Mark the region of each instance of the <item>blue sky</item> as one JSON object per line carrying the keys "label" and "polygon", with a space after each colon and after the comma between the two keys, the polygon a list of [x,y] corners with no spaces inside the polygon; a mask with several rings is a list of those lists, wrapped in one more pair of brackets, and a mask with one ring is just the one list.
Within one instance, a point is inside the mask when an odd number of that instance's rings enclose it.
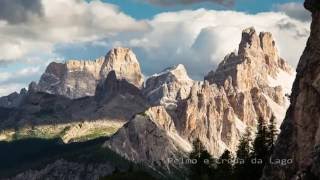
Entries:
{"label": "blue sky", "polygon": [[175,11],[189,9],[195,9],[202,8],[220,10],[232,10],[245,12],[252,13],[264,12],[274,10],[274,5],[278,4],[282,4],[290,2],[298,3],[302,3],[304,0],[237,0],[234,6],[228,7],[220,5],[210,2],[201,3],[197,3],[190,5],[180,5],[168,7],[153,5],[149,3],[143,2],[136,0],[104,0],[104,2],[108,2],[119,6],[122,11],[138,19],[150,18],[159,13],[164,12],[171,11]]}
{"label": "blue sky", "polygon": [[[282,57],[286,59],[292,66],[296,65],[304,47],[309,33],[310,15],[302,6],[302,0],[235,0],[234,6],[226,6],[207,2],[219,0],[196,0],[201,3],[181,4],[184,0],[62,0],[30,0],[28,6],[18,1],[0,1],[0,32],[1,36],[0,49],[0,96],[5,95],[25,87],[32,81],[37,81],[49,63],[53,61],[63,62],[69,59],[94,59],[105,55],[111,48],[119,46],[132,48],[138,58],[144,74],[148,76],[170,66],[184,63],[191,78],[201,80],[206,73],[215,68],[225,55],[236,49],[241,37],[241,31],[245,28],[253,26],[259,31],[268,31],[273,34]],[[147,2],[181,2],[165,6]]]}

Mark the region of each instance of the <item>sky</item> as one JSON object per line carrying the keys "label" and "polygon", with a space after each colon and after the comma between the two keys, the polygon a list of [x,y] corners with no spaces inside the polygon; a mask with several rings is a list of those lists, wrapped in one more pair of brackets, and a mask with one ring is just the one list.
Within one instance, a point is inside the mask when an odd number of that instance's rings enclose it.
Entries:
{"label": "sky", "polygon": [[158,72],[167,67],[181,63],[185,65],[192,79],[201,80],[206,73],[215,69],[224,56],[237,49],[241,36],[241,30],[253,26],[258,31],[267,31],[273,34],[277,46],[282,57],[295,67],[304,48],[308,37],[311,18],[310,13],[303,9],[302,0],[166,0],[28,0],[0,0],[0,96],[6,95],[25,87],[32,81],[37,81],[49,63],[53,61],[63,62],[69,59],[81,59],[92,60],[106,54],[111,48],[120,46],[132,48],[139,60],[144,75],[148,76]]}

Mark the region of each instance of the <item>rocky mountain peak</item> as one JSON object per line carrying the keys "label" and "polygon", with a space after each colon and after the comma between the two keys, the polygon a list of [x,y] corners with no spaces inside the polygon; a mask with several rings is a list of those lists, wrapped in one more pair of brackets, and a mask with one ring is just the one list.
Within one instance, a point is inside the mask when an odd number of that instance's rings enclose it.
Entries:
{"label": "rocky mountain peak", "polygon": [[147,79],[144,87],[143,92],[148,99],[151,104],[156,105],[160,105],[160,104],[164,105],[168,108],[175,108],[177,100],[184,99],[188,97],[190,93],[190,89],[194,81],[188,76],[185,66],[181,64],[168,68],[159,73],[155,74],[151,76]]}
{"label": "rocky mountain peak", "polygon": [[278,55],[278,51],[274,40],[271,33],[267,32],[262,32],[258,35],[253,27],[245,29],[242,33],[242,39],[239,45],[239,51],[237,56],[235,53],[228,54],[224,59],[219,65],[216,71],[212,71],[204,78],[211,83],[215,83],[219,85],[224,85],[226,80],[227,80],[231,77],[233,85],[238,88],[242,90],[246,90],[251,89],[254,87],[259,87],[268,85],[268,79],[269,77],[274,79],[278,77],[279,72],[283,71],[288,74],[293,75],[293,71],[289,64]]}
{"label": "rocky mountain peak", "polygon": [[45,72],[41,77],[38,85],[34,84],[32,89],[35,90],[52,94],[62,95],[72,99],[80,98],[86,96],[94,96],[98,84],[104,82],[110,71],[115,71],[117,78],[126,80],[139,88],[140,88],[143,82],[143,78],[138,60],[130,48],[122,48],[115,48],[109,51],[105,57],[101,57],[94,60],[69,60],[64,63],[51,62],[48,66]]}
{"label": "rocky mountain peak", "polygon": [[253,49],[255,50],[260,49],[261,45],[260,44],[260,39],[256,32],[256,30],[252,27],[245,29],[242,32],[242,36],[241,41],[239,45],[239,46],[238,54],[243,54],[249,49]]}
{"label": "rocky mountain peak", "polygon": [[65,71],[65,64],[56,62],[51,62],[47,67],[45,71],[45,73],[52,74],[58,77],[64,76],[63,75]]}
{"label": "rocky mountain peak", "polygon": [[101,79],[105,79],[110,71],[114,70],[117,75],[118,78],[125,79],[131,83],[138,87],[141,87],[143,83],[143,78],[138,60],[137,60],[136,56],[131,49],[118,47],[113,49],[108,52],[106,56],[100,72]]}

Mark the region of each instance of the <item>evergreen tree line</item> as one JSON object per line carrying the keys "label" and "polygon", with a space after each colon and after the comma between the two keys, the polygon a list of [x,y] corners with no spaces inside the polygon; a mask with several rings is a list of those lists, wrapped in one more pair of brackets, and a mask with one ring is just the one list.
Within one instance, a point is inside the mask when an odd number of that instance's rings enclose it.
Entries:
{"label": "evergreen tree line", "polygon": [[276,117],[272,116],[268,124],[261,118],[259,118],[258,123],[255,139],[253,141],[252,137],[251,130],[247,129],[243,136],[241,138],[235,156],[227,150],[217,159],[213,158],[205,148],[199,139],[196,139],[193,143],[194,148],[193,149],[189,156],[190,159],[196,160],[196,163],[189,164],[190,168],[190,180],[218,180],[222,179],[229,180],[258,180],[262,175],[263,170],[264,166],[270,163],[269,160],[273,150],[278,131],[277,131],[275,123],[275,118]]}

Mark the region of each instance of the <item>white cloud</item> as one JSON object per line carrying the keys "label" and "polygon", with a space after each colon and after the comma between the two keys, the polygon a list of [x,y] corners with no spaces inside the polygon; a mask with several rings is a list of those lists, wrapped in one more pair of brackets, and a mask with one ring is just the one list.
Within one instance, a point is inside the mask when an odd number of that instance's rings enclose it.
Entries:
{"label": "white cloud", "polygon": [[[281,55],[295,67],[304,49],[309,32],[310,22],[298,20],[281,12],[273,12],[254,14],[248,14],[241,12],[208,10],[204,9],[162,13],[157,15],[151,19],[139,21],[123,13],[116,7],[110,4],[99,1],[93,1],[87,2],[79,0],[42,0],[43,11],[41,17],[35,16],[27,22],[11,24],[0,20],[0,59],[11,60],[24,58],[29,63],[40,64],[40,71],[44,70],[43,66],[49,58],[64,56],[66,48],[70,55],[73,43],[76,50],[72,52],[79,54],[92,51],[105,52],[113,46],[127,46],[133,48],[139,59],[144,73],[148,75],[155,73],[169,66],[180,63],[185,64],[189,73],[193,78],[200,79],[210,70],[214,69],[224,56],[238,48],[241,36],[241,31],[245,28],[253,26],[259,31],[267,31],[273,34]],[[24,87],[30,82],[31,77],[25,78],[17,76],[13,82],[18,84],[24,81]],[[39,77],[39,74],[33,74],[34,80]],[[21,88],[16,84],[9,87]],[[6,75],[0,75],[0,82]],[[6,86],[0,83],[0,89]],[[56,50],[59,44],[62,49]],[[81,47],[86,49],[77,49]]]}
{"label": "white cloud", "polygon": [[54,45],[57,43],[81,42],[90,41],[113,36],[121,32],[139,31],[147,29],[147,25],[142,21],[138,21],[120,11],[116,6],[98,1],[90,1],[90,2],[75,0],[54,0],[42,0],[42,12],[41,16],[33,16],[27,19],[28,21],[21,23],[10,23],[4,20],[0,21],[0,36],[1,40],[0,45],[0,60],[7,61],[20,59],[36,52],[45,52],[49,54],[52,53]]}
{"label": "white cloud", "polygon": [[282,13],[271,12],[267,13],[261,13],[253,15],[240,12],[228,11],[219,11],[200,9],[195,11],[189,10],[176,12],[172,12],[159,14],[152,19],[148,21],[152,28],[152,30],[146,33],[141,37],[123,40],[122,45],[134,47],[142,62],[146,74],[150,74],[155,72],[170,65],[180,63],[187,65],[190,74],[197,79],[202,79],[204,74],[210,70],[215,68],[225,55],[238,48],[241,37],[242,30],[248,27],[254,26],[257,31],[267,31],[273,34],[282,57],[289,61],[292,66],[296,65],[303,51],[309,32],[309,22],[302,22],[294,19]]}

